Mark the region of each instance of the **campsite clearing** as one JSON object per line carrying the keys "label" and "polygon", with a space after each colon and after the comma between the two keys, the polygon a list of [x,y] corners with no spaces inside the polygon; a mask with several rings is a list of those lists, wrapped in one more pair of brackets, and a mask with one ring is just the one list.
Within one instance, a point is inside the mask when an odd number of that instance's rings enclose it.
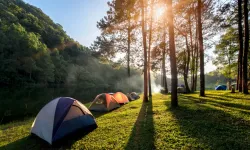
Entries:
{"label": "campsite clearing", "polygon": [[[170,108],[170,95],[154,94],[151,102],[144,103],[140,100],[131,102],[111,112],[105,113],[92,113],[96,118],[98,128],[87,135],[69,140],[60,145],[55,145],[54,148],[62,147],[60,148],[107,149],[249,149],[250,143],[250,96],[237,93],[232,94],[228,91],[206,91],[206,97],[200,98],[197,93],[191,94],[179,94],[179,101],[180,107],[174,110]],[[29,136],[31,124],[34,118],[29,118],[27,120],[0,125],[0,149],[32,149],[51,148],[51,146],[38,138]]]}

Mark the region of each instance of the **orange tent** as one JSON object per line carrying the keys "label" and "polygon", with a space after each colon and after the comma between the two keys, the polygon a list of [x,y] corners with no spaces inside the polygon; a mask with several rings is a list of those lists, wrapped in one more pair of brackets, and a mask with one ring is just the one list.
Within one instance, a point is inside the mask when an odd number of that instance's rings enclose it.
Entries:
{"label": "orange tent", "polygon": [[126,95],[120,92],[117,92],[113,95],[116,100],[119,104],[124,104],[129,102],[129,101]]}
{"label": "orange tent", "polygon": [[96,111],[109,111],[114,109],[120,107],[120,105],[113,96],[109,94],[104,93],[102,94],[97,95],[93,102],[91,104],[89,108],[89,110]]}

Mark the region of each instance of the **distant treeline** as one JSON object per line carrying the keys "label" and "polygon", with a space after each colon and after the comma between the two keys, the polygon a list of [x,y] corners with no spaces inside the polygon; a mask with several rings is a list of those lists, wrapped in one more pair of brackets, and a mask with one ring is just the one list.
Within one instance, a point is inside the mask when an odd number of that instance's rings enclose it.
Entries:
{"label": "distant treeline", "polygon": [[[0,85],[26,85],[43,84],[45,85],[60,84],[83,86],[87,88],[92,87],[103,87],[122,88],[120,83],[128,83],[126,70],[118,64],[115,64],[111,62],[101,63],[97,58],[93,57],[90,49],[81,45],[66,34],[61,25],[55,23],[46,15],[40,9],[26,3],[21,0],[0,0],[0,71]],[[132,70],[132,78],[140,75],[137,71]],[[141,89],[142,85],[138,85],[136,88]],[[137,79],[138,83],[137,84],[141,83]]]}
{"label": "distant treeline", "polygon": [[[229,89],[228,81],[228,77],[227,79],[223,74],[218,71],[220,70],[214,70],[216,71],[212,71],[209,73],[205,74],[205,80],[206,84],[205,87],[207,90],[211,89],[209,90],[215,89],[216,86],[221,85],[227,85]],[[155,81],[156,85],[161,85],[162,83],[160,82],[162,82],[161,78],[163,78],[159,75],[155,77]],[[179,77],[178,80],[178,86],[183,85],[185,85],[183,77]],[[171,79],[169,78],[167,78],[167,83],[169,83],[168,85],[168,89],[171,89]],[[198,91],[200,89],[200,85],[198,81],[197,88]],[[233,80],[231,81],[235,82],[237,81]],[[198,79],[199,81],[199,76]]]}

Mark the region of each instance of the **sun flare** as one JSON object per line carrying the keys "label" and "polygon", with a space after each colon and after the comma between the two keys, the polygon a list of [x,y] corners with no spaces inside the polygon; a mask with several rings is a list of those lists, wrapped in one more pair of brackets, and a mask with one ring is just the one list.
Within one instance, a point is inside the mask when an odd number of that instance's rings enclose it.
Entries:
{"label": "sun flare", "polygon": [[155,18],[157,19],[161,18],[164,13],[165,10],[164,7],[156,7],[154,14]]}

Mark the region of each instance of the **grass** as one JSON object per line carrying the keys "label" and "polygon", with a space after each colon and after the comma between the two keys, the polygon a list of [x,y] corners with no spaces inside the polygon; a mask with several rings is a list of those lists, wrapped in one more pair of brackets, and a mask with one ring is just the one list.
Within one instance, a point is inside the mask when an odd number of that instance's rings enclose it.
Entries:
{"label": "grass", "polygon": [[176,109],[170,108],[170,95],[155,94],[150,102],[144,103],[140,100],[129,103],[111,112],[103,114],[95,113],[98,128],[86,135],[81,136],[76,139],[70,139],[63,143],[51,146],[38,138],[30,136],[30,127],[34,118],[30,118],[24,121],[13,122],[4,125],[0,125],[0,149],[43,149],[41,148],[81,149],[167,149],[249,149],[250,143],[250,96],[238,93],[231,94],[229,91],[206,91],[206,97],[199,97],[198,93],[190,94],[180,94],[178,97],[180,106]]}

